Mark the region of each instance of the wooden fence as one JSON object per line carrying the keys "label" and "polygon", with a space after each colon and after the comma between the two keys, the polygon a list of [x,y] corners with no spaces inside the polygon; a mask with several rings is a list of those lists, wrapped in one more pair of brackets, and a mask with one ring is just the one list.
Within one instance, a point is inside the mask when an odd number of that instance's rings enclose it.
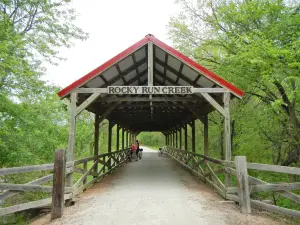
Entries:
{"label": "wooden fence", "polygon": [[[266,171],[296,175],[300,175],[300,168],[254,163],[246,163],[246,156],[236,156],[234,161],[228,161],[216,159],[196,153],[170,147],[164,147],[167,154],[193,173],[202,181],[208,184],[225,199],[232,200],[240,204],[242,212],[247,213],[251,213],[251,207],[262,209],[272,212],[300,218],[300,211],[284,208],[276,205],[269,199],[261,200],[253,199],[253,194],[259,192],[275,192],[284,197],[298,204],[300,203],[300,196],[291,191],[300,190],[300,182],[288,183],[269,183],[249,175],[248,170]],[[231,179],[231,184],[236,182],[236,186],[226,187],[222,180],[225,174],[229,174],[237,179]]]}
{"label": "wooden fence", "polygon": [[[129,149],[121,150],[81,159],[65,163],[65,176],[68,174],[73,173],[82,174],[78,180],[73,180],[73,187],[64,187],[64,201],[74,197],[84,190],[88,188],[126,161],[126,153]],[[41,185],[53,180],[54,163],[51,164],[35,165],[0,169],[0,178],[8,175],[17,174],[24,174],[31,172],[44,171],[48,171],[49,174],[32,181],[24,184],[4,183],[0,183],[0,203],[18,194],[26,192],[41,192],[52,193],[53,187],[52,185]],[[10,206],[4,208],[0,208],[0,216],[25,210],[27,209],[44,207],[50,205],[52,201],[52,197],[39,200]],[[98,166],[101,165],[101,168]]]}

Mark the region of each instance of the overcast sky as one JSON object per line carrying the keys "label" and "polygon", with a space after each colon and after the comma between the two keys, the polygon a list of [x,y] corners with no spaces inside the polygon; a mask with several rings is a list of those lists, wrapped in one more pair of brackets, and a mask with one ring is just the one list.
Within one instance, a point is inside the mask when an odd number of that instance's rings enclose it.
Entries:
{"label": "overcast sky", "polygon": [[47,71],[44,79],[59,86],[64,87],[75,81],[128,47],[141,39],[146,35],[150,33],[167,44],[171,44],[167,37],[167,32],[166,25],[168,24],[170,17],[179,11],[179,6],[172,0],[72,0],[74,7],[80,15],[75,23],[89,33],[89,37],[85,42],[77,41],[74,47],[67,49],[61,49],[61,55],[68,60],[60,62],[59,66],[46,65]]}

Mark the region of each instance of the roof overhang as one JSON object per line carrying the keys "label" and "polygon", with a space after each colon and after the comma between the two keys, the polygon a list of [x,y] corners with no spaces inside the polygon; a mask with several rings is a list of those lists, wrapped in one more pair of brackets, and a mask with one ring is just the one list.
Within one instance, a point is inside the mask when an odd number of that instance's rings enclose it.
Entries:
{"label": "roof overhang", "polygon": [[[70,93],[80,88],[106,88],[110,86],[148,86],[148,43],[153,43],[153,86],[191,86],[197,88],[222,88],[236,97],[240,98],[244,95],[243,91],[192,60],[159,40],[152,35],[148,35],[133,45],[62,90],[58,94],[60,98],[69,97]],[[133,126],[138,130],[149,128],[157,130],[169,129],[169,127],[195,119],[195,112],[201,116],[215,110],[199,92],[191,95],[168,95],[168,97],[160,95],[152,95],[152,101],[149,100],[149,95],[138,94],[129,96],[122,94],[112,95],[105,93],[88,106],[87,110],[95,113],[101,115],[108,111],[111,107],[112,103],[117,103],[117,105],[109,115],[108,118],[126,126]],[[79,93],[77,102],[78,106],[91,96],[91,93]],[[223,98],[222,93],[211,93],[211,96],[217,103],[222,105]]]}

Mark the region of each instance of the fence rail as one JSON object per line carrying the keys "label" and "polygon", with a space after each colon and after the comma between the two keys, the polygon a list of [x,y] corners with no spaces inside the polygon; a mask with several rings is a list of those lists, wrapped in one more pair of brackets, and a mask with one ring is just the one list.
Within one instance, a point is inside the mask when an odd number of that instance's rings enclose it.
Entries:
{"label": "fence rail", "polygon": [[[290,191],[300,190],[300,182],[286,183],[288,182],[274,183],[269,183],[249,175],[248,174],[248,170],[252,170],[265,171],[296,175],[300,175],[300,168],[254,163],[246,163],[246,157],[236,156],[235,161],[227,161],[213,158],[196,153],[184,150],[166,146],[164,147],[167,154],[193,173],[203,182],[209,185],[225,199],[232,200],[239,203],[243,212],[247,213],[251,212],[251,206],[257,208],[277,213],[300,218],[300,211],[290,209],[274,205],[273,201],[269,199],[261,200],[253,199],[253,193],[262,192],[270,192],[277,193],[282,196],[299,204],[300,202],[300,196]],[[224,176],[226,173],[236,177],[236,186],[226,187],[220,176]],[[231,178],[231,184],[233,183]]]}
{"label": "fence rail", "polygon": [[[109,153],[102,154],[65,163],[66,168],[64,176],[71,173],[82,174],[78,180],[73,179],[73,183],[72,187],[64,187],[64,201],[74,197],[84,190],[90,187],[102,178],[125,162],[127,156],[126,153],[128,149],[120,150]],[[50,174],[48,174],[37,179],[24,184],[4,183],[0,183],[0,201],[4,201],[18,194],[26,192],[38,192],[51,193],[53,189],[53,185],[41,185],[53,180],[54,163],[50,164],[34,165],[20,167],[8,168],[4,168],[0,169],[0,177],[4,177],[8,175],[19,174],[23,174],[31,172],[44,171],[49,171]],[[52,197],[39,200],[10,206],[4,208],[0,208],[0,216],[1,216],[29,209],[42,207],[51,205]],[[90,167],[89,162],[93,162]],[[92,178],[88,177],[92,175]]]}

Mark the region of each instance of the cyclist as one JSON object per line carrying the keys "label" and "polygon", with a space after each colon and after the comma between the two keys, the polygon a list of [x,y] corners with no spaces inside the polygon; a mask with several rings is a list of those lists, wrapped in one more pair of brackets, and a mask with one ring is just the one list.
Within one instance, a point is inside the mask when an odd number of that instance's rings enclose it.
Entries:
{"label": "cyclist", "polygon": [[130,155],[131,153],[131,157],[132,159],[132,155],[135,151],[136,157],[136,161],[138,161],[138,149],[136,145],[132,144],[131,145],[131,150]]}

